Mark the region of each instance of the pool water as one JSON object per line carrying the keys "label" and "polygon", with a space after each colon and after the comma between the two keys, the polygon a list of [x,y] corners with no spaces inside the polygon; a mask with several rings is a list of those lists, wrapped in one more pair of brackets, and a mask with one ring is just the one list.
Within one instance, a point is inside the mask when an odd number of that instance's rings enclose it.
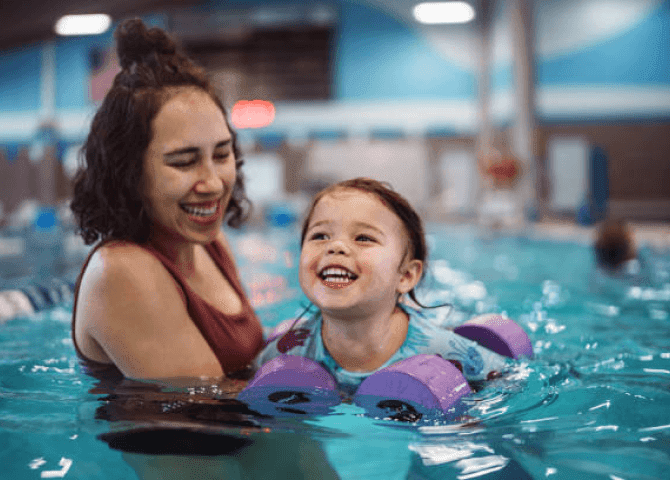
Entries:
{"label": "pool water", "polygon": [[[518,321],[531,336],[536,358],[519,362],[505,377],[491,381],[467,399],[468,417],[457,423],[435,420],[408,423],[367,417],[359,407],[345,402],[317,413],[261,416],[234,398],[245,382],[234,378],[220,385],[188,383],[182,387],[92,378],[80,370],[69,335],[71,308],[67,304],[0,324],[0,477],[11,479],[59,478],[76,479],[188,478],[505,479],[665,479],[670,466],[670,251],[657,251],[648,257],[649,278],[631,285],[616,279],[604,284],[596,271],[589,245],[481,232],[473,228],[430,227],[431,265],[419,298],[429,305],[449,301],[454,307],[439,310],[445,327],[454,326],[476,313],[503,312]],[[298,312],[305,301],[297,282],[298,232],[278,229],[272,232],[231,234],[231,242],[238,255],[241,274],[262,322],[268,328]]]}

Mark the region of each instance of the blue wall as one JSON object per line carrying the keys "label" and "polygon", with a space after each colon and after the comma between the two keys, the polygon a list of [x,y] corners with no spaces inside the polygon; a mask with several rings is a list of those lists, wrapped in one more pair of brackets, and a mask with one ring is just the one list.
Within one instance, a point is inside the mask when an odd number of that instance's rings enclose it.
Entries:
{"label": "blue wall", "polygon": [[13,111],[32,111],[40,109],[40,90],[41,46],[37,45],[0,53],[0,112]]}
{"label": "blue wall", "polygon": [[[91,106],[88,95],[90,68],[90,54],[92,47],[107,48],[113,45],[113,27],[103,35],[79,37],[64,37],[54,40],[55,58],[55,106],[57,110],[85,109]],[[32,45],[27,47],[0,53],[0,116],[4,112],[34,112],[40,109],[40,95],[42,52],[42,45]],[[142,18],[150,25],[165,26],[161,15],[152,15]]]}
{"label": "blue wall", "polygon": [[447,61],[414,30],[376,8],[351,1],[342,3],[340,25],[336,43],[335,70],[335,86],[336,98],[344,100],[354,99],[377,100],[399,99],[406,100],[432,98],[438,99],[475,98],[476,90],[474,72],[465,70]]}
{"label": "blue wall", "polygon": [[[341,17],[336,41],[334,91],[337,99],[366,99],[469,98],[475,95],[474,73],[451,64],[443,58],[422,38],[410,28],[373,7],[346,0],[340,5]],[[89,54],[91,47],[112,45],[112,31],[100,36],[58,39],[56,43],[56,109],[88,108]],[[39,109],[40,59],[40,45],[17,51],[0,53],[0,111],[33,111]],[[259,3],[252,0],[238,0],[232,3],[241,5]],[[216,6],[221,2],[209,2]]]}
{"label": "blue wall", "polygon": [[[333,90],[336,100],[355,102],[401,100],[406,101],[455,100],[476,101],[476,79],[474,69],[457,64],[438,52],[414,25],[405,24],[390,14],[363,0],[330,0],[340,12],[334,52],[334,81]],[[623,29],[594,44],[582,44],[556,55],[537,54],[536,59],[538,92],[547,88],[555,92],[564,87],[587,87],[591,85],[624,88],[629,86],[654,88],[670,86],[670,0],[665,0]],[[41,45],[30,46],[0,53],[0,126],[12,121],[10,117],[18,113],[38,113],[40,109],[40,87]],[[112,46],[112,31],[98,37],[58,39],[55,43],[56,80],[55,105],[58,112],[85,112],[93,108],[88,98],[89,56],[91,47]],[[508,59],[493,59],[491,86],[493,91],[510,91],[513,87],[512,62]],[[203,5],[213,11],[224,6],[263,4],[257,0],[210,0]],[[569,10],[578,8],[573,0],[553,0],[552,4],[567,13],[564,22],[579,21]],[[309,4],[308,0],[286,0],[274,4],[301,5]],[[164,25],[163,17],[159,15],[147,19],[153,24]],[[573,106],[567,105],[563,112],[569,115]],[[558,28],[552,35],[560,36],[564,33]],[[635,115],[645,115],[644,111],[636,110]],[[655,109],[650,115],[659,115]]]}
{"label": "blue wall", "polygon": [[592,84],[621,85],[670,85],[670,2],[666,1],[640,21],[623,32],[595,44],[586,46],[553,58],[545,59],[539,57],[537,64],[537,85],[587,85]]}
{"label": "blue wall", "polygon": [[58,41],[55,47],[56,67],[56,96],[55,103],[56,109],[77,109],[84,108],[90,105],[88,87],[89,87],[90,65],[89,55],[92,48],[97,47],[105,48],[112,43],[112,33],[107,33],[101,36],[69,38]]}
{"label": "blue wall", "polygon": [[[89,52],[92,47],[111,45],[112,33],[91,37],[64,38],[54,41],[56,74],[55,83],[55,108],[60,109],[77,109],[89,106],[88,89],[90,69],[89,62]],[[31,112],[40,110],[41,96],[40,92],[42,59],[42,45],[33,45],[12,51],[0,53],[0,112]]]}

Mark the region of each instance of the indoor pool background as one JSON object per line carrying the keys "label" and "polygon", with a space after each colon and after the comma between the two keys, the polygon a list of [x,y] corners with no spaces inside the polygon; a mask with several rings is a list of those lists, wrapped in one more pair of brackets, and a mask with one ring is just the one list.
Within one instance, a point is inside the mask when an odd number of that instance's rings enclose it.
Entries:
{"label": "indoor pool background", "polygon": [[[422,422],[411,424],[366,417],[358,407],[345,403],[319,414],[260,417],[231,399],[244,383],[237,379],[218,386],[195,385],[179,388],[127,382],[119,385],[95,380],[81,371],[69,336],[71,306],[67,303],[0,324],[0,478],[133,479],[139,470],[144,478],[300,478],[389,479],[549,478],[554,479],[667,479],[670,465],[670,251],[657,251],[647,256],[651,272],[645,282],[632,286],[596,273],[590,245],[480,232],[474,228],[431,227],[431,264],[421,297],[425,303],[453,302],[454,309],[442,308],[444,326],[454,326],[474,313],[503,312],[519,321],[531,336],[535,359],[519,363],[507,377],[492,381],[468,399],[470,423]],[[297,283],[298,233],[291,230],[231,234],[245,284],[265,327],[294,315],[304,302]],[[28,248],[32,255],[2,256],[2,288],[45,280],[48,275],[72,278],[83,253],[67,245],[67,235],[58,247],[51,244]],[[154,455],[151,446],[178,445],[180,456]]]}

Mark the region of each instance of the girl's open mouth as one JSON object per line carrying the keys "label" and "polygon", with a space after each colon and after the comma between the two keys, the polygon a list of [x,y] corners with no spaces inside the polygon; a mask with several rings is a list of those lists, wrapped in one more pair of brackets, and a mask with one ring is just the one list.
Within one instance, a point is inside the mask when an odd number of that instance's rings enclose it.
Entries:
{"label": "girl's open mouth", "polygon": [[339,266],[328,266],[319,273],[319,277],[325,285],[331,288],[343,288],[353,283],[358,277],[357,275],[343,267]]}

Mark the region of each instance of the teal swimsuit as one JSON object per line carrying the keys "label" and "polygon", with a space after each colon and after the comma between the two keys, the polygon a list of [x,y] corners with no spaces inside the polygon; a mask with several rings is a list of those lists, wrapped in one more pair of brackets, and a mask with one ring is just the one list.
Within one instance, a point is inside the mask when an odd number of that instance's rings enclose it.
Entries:
{"label": "teal swimsuit", "polygon": [[491,371],[501,372],[507,364],[507,358],[497,354],[439,325],[432,310],[417,310],[401,304],[400,306],[409,316],[408,332],[404,342],[388,361],[377,370],[366,372],[350,372],[341,367],[328,352],[323,343],[321,333],[322,318],[320,312],[297,321],[289,331],[268,343],[257,359],[259,366],[283,354],[301,356],[317,361],[329,371],[343,390],[354,392],[363,380],[373,373],[397,362],[418,354],[436,354],[457,364],[468,381],[485,380]]}

